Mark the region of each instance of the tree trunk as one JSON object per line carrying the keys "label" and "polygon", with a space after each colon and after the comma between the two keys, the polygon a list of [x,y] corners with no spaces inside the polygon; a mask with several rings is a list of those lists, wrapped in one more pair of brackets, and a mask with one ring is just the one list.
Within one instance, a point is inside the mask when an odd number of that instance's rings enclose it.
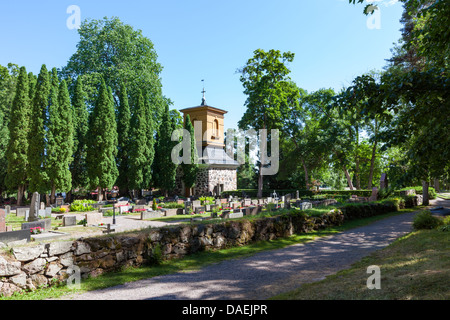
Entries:
{"label": "tree trunk", "polygon": [[309,179],[308,168],[307,168],[303,158],[302,156],[301,161],[304,169],[305,175],[305,181],[306,189],[308,189]]}
{"label": "tree trunk", "polygon": [[17,193],[17,206],[22,206],[23,204],[23,197],[24,189],[24,185],[19,185]]}
{"label": "tree trunk", "polygon": [[360,168],[359,163],[360,165],[359,156],[356,156],[355,163],[356,164],[355,169],[355,175],[356,185],[356,189],[359,190],[361,189],[360,178]]}
{"label": "tree trunk", "polygon": [[103,195],[102,191],[103,192],[102,188],[98,187],[98,190],[97,201],[99,201],[99,202],[103,200]]}
{"label": "tree trunk", "polygon": [[371,190],[372,188],[373,179],[374,165],[376,155],[377,141],[375,141],[374,144],[372,152],[371,163],[369,175],[368,184],[368,189]]}
{"label": "tree trunk", "polygon": [[423,201],[423,205],[429,205],[429,196],[428,191],[429,185],[428,181],[422,181],[422,191]]}
{"label": "tree trunk", "polygon": [[50,199],[50,203],[53,204],[55,204],[56,200],[56,195],[55,197],[56,192],[56,188],[54,184],[52,184]]}
{"label": "tree trunk", "polygon": [[258,176],[258,191],[257,196],[260,200],[263,196],[263,183],[262,166],[262,162],[260,162],[260,166]]}
{"label": "tree trunk", "polygon": [[347,179],[348,185],[350,189],[350,190],[354,190],[354,189],[353,185],[352,180],[347,169],[345,165],[343,165],[343,169]]}
{"label": "tree trunk", "polygon": [[434,187],[436,192],[440,192],[440,184],[439,179],[434,179]]}

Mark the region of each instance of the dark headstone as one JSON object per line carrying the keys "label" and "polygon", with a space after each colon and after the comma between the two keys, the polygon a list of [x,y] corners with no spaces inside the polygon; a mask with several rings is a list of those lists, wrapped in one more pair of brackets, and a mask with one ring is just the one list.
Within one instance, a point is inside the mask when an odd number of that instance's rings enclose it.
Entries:
{"label": "dark headstone", "polygon": [[28,243],[30,240],[31,234],[30,230],[16,230],[18,231],[14,231],[4,232],[0,233],[0,242],[6,243],[18,241],[26,239]]}
{"label": "dark headstone", "polygon": [[51,228],[51,219],[44,219],[40,220],[31,222],[23,223],[21,227],[22,230],[29,230],[33,228],[40,227],[46,232],[50,230]]}
{"label": "dark headstone", "polygon": [[28,221],[31,222],[37,221],[39,220],[40,200],[40,195],[38,192],[34,192],[32,196],[29,214]]}
{"label": "dark headstone", "polygon": [[63,219],[63,226],[73,226],[77,225],[77,223],[76,216],[64,216]]}

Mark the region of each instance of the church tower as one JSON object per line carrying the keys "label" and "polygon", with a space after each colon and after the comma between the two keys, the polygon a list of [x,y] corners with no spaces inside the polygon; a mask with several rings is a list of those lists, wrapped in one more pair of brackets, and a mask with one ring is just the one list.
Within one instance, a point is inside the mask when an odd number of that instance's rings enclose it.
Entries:
{"label": "church tower", "polygon": [[[219,196],[224,191],[237,190],[237,169],[239,163],[227,155],[224,149],[224,142],[225,138],[224,129],[224,115],[228,112],[226,111],[206,104],[205,91],[203,88],[203,96],[201,105],[194,107],[180,110],[184,115],[184,121],[188,114],[195,129],[195,136],[201,167],[197,176],[197,181],[192,194],[198,196],[205,195]],[[181,178],[177,178],[180,192],[190,197],[189,191],[184,188]]]}

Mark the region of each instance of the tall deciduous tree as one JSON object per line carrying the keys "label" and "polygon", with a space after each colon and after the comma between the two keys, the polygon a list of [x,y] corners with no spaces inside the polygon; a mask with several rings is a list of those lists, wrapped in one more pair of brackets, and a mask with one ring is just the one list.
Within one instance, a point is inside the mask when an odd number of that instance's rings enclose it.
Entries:
{"label": "tall deciduous tree", "polygon": [[73,145],[73,112],[69,94],[65,80],[62,80],[57,92],[53,86],[51,92],[49,114],[47,160],[47,172],[51,188],[51,194],[50,199],[51,203],[55,203],[55,194],[56,190],[67,192],[71,190],[72,184],[72,178],[69,166],[72,161]]}
{"label": "tall deciduous tree", "polygon": [[47,192],[49,188],[48,182],[48,172],[46,169],[46,160],[47,138],[46,134],[48,125],[47,120],[49,109],[49,101],[51,85],[49,73],[45,65],[42,65],[35,88],[34,97],[32,104],[32,116],[30,120],[29,145],[28,150],[29,174],[29,184],[28,189],[31,193],[38,192],[42,194]]}
{"label": "tall deciduous tree", "polygon": [[17,204],[22,205],[23,194],[27,183],[28,161],[27,153],[28,149],[29,120],[31,113],[31,107],[29,97],[28,75],[25,67],[21,67],[18,78],[15,97],[12,104],[9,123],[8,127],[9,131],[9,141],[7,149],[7,170],[6,183],[9,189],[17,188]]}
{"label": "tall deciduous tree", "polygon": [[[185,119],[185,128],[190,134],[190,163],[181,163],[182,175],[182,179],[185,185],[185,188],[190,190],[195,186],[198,172],[199,171],[198,156],[196,145],[195,134],[195,130],[188,114]],[[188,193],[191,194],[191,192]]]}
{"label": "tall deciduous tree", "polygon": [[104,80],[102,80],[100,86],[96,103],[90,116],[89,123],[87,159],[87,165],[89,181],[92,188],[98,188],[98,199],[100,202],[103,198],[103,193],[104,189],[111,189],[113,186],[118,176],[118,171],[115,159],[117,155],[117,124],[115,118],[114,104],[111,90],[107,88]]}
{"label": "tall deciduous tree", "polygon": [[[267,52],[261,49],[254,51],[254,55],[239,72],[241,73],[240,81],[242,82],[247,99],[245,103],[247,109],[238,125],[240,129],[246,130],[250,128],[257,130],[262,130],[278,129],[282,127],[282,113],[285,112],[292,94],[292,87],[286,84],[291,80],[288,76],[290,72],[285,63],[292,62],[295,55],[290,52],[282,53],[277,50],[271,50]],[[258,197],[262,198],[263,182],[263,166],[267,165],[264,155],[264,150],[260,150],[261,159],[259,167],[258,190]]]}

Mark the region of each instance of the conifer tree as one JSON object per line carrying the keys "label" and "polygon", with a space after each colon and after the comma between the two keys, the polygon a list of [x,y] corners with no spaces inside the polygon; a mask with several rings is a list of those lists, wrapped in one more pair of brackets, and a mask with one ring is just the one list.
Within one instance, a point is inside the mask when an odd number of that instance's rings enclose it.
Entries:
{"label": "conifer tree", "polygon": [[117,162],[119,173],[117,184],[122,195],[128,194],[130,181],[129,172],[129,162],[130,138],[130,129],[131,113],[129,103],[127,90],[124,84],[122,83],[120,88],[119,99],[119,103],[117,115],[117,119],[118,127],[117,125],[118,139],[118,155]]}
{"label": "conifer tree", "polygon": [[30,101],[33,101],[37,82],[37,78],[31,71],[29,74],[28,72],[29,84],[29,95]]}
{"label": "conifer tree", "polygon": [[17,205],[22,205],[22,200],[27,181],[28,157],[27,158],[28,145],[29,121],[31,113],[31,109],[29,97],[28,76],[25,67],[21,67],[18,78],[16,89],[16,93],[12,104],[8,128],[10,137],[7,149],[6,160],[7,158],[7,174],[5,182],[9,189],[17,188]]}
{"label": "conifer tree", "polygon": [[148,148],[147,137],[147,120],[144,100],[141,92],[139,93],[136,102],[135,111],[133,114],[131,121],[130,140],[129,157],[128,161],[129,169],[129,186],[131,190],[143,189],[145,180],[144,176],[147,160]]}
{"label": "conifer tree", "polygon": [[72,177],[72,188],[86,188],[88,185],[88,179],[86,165],[87,141],[89,114],[85,101],[85,93],[83,90],[83,83],[82,76],[79,76],[76,81],[72,104],[73,112],[73,125],[74,129],[73,150],[73,160],[70,166]]}
{"label": "conifer tree", "polygon": [[118,171],[115,160],[117,153],[117,124],[115,119],[115,115],[113,99],[111,89],[107,88],[103,79],[102,79],[96,103],[90,116],[89,123],[87,158],[87,165],[89,181],[92,188],[98,188],[98,199],[100,202],[103,198],[102,194],[103,190],[112,188],[118,176]]}
{"label": "conifer tree", "polygon": [[65,80],[62,80],[57,91],[54,86],[51,91],[49,113],[48,136],[47,161],[47,172],[51,188],[51,193],[50,202],[54,203],[56,190],[64,192],[70,191],[72,186],[72,178],[69,166],[72,161],[73,143],[73,121],[72,123],[73,112],[69,94]]}
{"label": "conifer tree", "polygon": [[190,147],[191,153],[190,157],[191,163],[189,164],[182,163],[181,166],[183,175],[183,179],[186,188],[190,189],[194,187],[196,182],[197,176],[199,170],[198,161],[198,157],[196,145],[194,126],[193,126],[189,115],[187,115],[185,121],[185,128],[190,134],[190,142],[191,146]]}
{"label": "conifer tree", "polygon": [[147,138],[146,145],[146,154],[145,152],[146,162],[143,169],[144,179],[143,183],[145,189],[151,186],[152,180],[152,166],[155,154],[155,132],[158,130],[157,125],[154,120],[155,114],[156,112],[152,106],[150,97],[148,92],[143,95],[144,99],[146,116],[146,134]]}
{"label": "conifer tree", "polygon": [[170,117],[169,105],[167,103],[164,114],[163,112],[161,123],[159,128],[158,137],[155,146],[155,156],[153,170],[153,177],[155,185],[164,191],[166,197],[168,196],[168,192],[174,189],[176,185],[176,176],[177,164],[173,163],[171,156],[172,150],[177,143],[171,140],[172,133],[175,128],[175,124]]}
{"label": "conifer tree", "polygon": [[29,182],[28,191],[32,193],[34,192],[45,193],[48,191],[48,177],[46,169],[45,171],[46,151],[46,135],[47,115],[49,104],[49,98],[51,86],[49,74],[45,65],[42,65],[35,88],[34,97],[32,104],[32,116],[30,119],[30,126],[29,139],[28,154],[29,170],[28,174],[29,178]]}

